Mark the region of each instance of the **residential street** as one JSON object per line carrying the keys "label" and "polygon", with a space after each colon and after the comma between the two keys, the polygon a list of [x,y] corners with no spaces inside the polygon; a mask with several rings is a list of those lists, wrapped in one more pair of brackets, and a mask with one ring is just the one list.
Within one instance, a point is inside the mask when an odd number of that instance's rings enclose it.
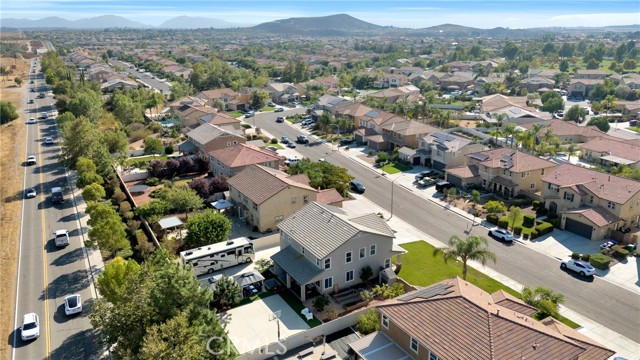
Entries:
{"label": "residential street", "polygon": [[[636,294],[599,278],[584,280],[559,270],[559,261],[521,245],[507,246],[495,241],[490,241],[490,249],[498,255],[498,264],[488,264],[489,267],[527,286],[545,286],[566,296],[565,306],[635,341],[640,343],[640,299]],[[451,235],[467,236],[464,232],[470,227],[470,222],[460,216],[416,195],[403,187],[395,185],[393,192],[394,209],[393,214],[420,230],[445,243]],[[389,212],[391,204],[391,182],[379,172],[354,161],[343,154],[344,150],[336,151],[333,145],[318,144],[314,146],[298,146],[296,150],[304,156],[316,160],[322,157],[334,164],[348,168],[351,175],[363,183],[367,189],[364,196]],[[276,137],[285,136],[295,138],[300,132],[297,128],[287,123],[275,123],[276,114],[272,113],[256,114],[255,120],[257,125]],[[475,234],[486,236],[486,229],[477,226],[471,231]]]}

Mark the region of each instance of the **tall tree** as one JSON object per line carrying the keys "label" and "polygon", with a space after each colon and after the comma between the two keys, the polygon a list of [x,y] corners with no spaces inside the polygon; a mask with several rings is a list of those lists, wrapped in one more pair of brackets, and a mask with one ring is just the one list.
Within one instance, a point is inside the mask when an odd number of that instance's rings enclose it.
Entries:
{"label": "tall tree", "polygon": [[116,257],[105,266],[104,270],[99,276],[97,280],[97,287],[103,297],[112,304],[117,304],[126,297],[125,293],[128,281],[130,281],[138,276],[140,272],[140,265],[133,259],[126,260],[121,257]]}
{"label": "tall tree", "polygon": [[188,219],[186,224],[187,234],[185,238],[185,245],[189,247],[197,247],[219,242],[226,241],[229,237],[231,230],[231,222],[227,217],[216,211],[212,210],[205,210],[205,211],[195,214]]}
{"label": "tall tree", "polygon": [[203,206],[203,199],[199,197],[197,193],[193,190],[189,188],[185,187],[180,187],[178,188],[172,189],[166,193],[166,195],[162,198],[169,204],[170,204],[175,211],[184,213],[188,216],[189,212],[201,209]]}
{"label": "tall tree", "polygon": [[12,103],[8,101],[0,101],[0,124],[4,124],[14,120],[18,118],[20,116],[19,115],[16,110]]}
{"label": "tall tree", "polygon": [[98,183],[94,183],[84,187],[82,191],[82,195],[83,199],[87,202],[92,202],[97,201],[105,197],[106,193],[104,187]]}
{"label": "tall tree", "polygon": [[83,90],[75,93],[67,103],[67,109],[73,113],[77,117],[85,117],[93,122],[95,122],[103,116],[103,102],[100,94],[88,89]]}
{"label": "tall tree", "polygon": [[490,259],[495,263],[497,259],[496,255],[488,249],[488,242],[486,238],[474,235],[468,237],[466,240],[454,235],[448,241],[448,247],[444,248],[438,248],[434,249],[434,255],[442,255],[445,262],[452,261],[456,261],[459,259],[462,263],[462,278],[466,281],[467,271],[467,263],[469,260],[478,261],[484,266]]}
{"label": "tall tree", "polygon": [[238,304],[242,299],[242,289],[238,283],[230,277],[224,276],[216,282],[213,292],[213,300],[219,303],[221,308],[226,308]]}

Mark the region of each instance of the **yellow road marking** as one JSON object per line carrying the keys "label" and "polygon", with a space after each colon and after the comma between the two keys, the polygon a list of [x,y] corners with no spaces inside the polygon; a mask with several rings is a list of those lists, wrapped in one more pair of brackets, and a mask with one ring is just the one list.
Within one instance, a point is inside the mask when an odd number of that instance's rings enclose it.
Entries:
{"label": "yellow road marking", "polygon": [[[47,250],[47,241],[48,237],[45,218],[45,209],[43,204],[41,211],[41,219],[43,231],[42,230],[43,252],[43,269],[44,285],[45,321],[45,333],[46,355],[46,359],[50,359],[50,329],[49,325],[48,282]],[[41,161],[42,158],[41,153],[42,148],[40,140],[41,139],[40,128],[40,124],[37,124],[38,128],[37,132],[38,134],[38,162],[41,166],[43,165]],[[42,202],[44,204],[46,203],[46,198],[43,187],[44,182],[43,177],[43,172],[40,170],[40,190]]]}

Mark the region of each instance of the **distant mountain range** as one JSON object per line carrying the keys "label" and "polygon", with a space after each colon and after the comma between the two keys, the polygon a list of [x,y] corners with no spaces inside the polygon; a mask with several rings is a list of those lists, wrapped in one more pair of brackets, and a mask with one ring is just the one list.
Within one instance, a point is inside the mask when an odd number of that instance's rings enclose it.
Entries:
{"label": "distant mountain range", "polygon": [[319,17],[291,18],[264,23],[251,27],[218,19],[202,17],[179,16],[168,20],[157,26],[153,26],[130,20],[120,16],[108,15],[72,21],[58,17],[49,17],[38,20],[8,18],[0,20],[0,27],[21,29],[38,28],[96,29],[115,28],[152,29],[204,29],[213,28],[218,29],[246,27],[245,31],[255,31],[286,35],[317,36],[327,36],[374,35],[395,33],[408,36],[450,37],[467,36],[502,37],[522,37],[551,32],[558,33],[602,33],[607,31],[620,32],[637,32],[638,25],[613,26],[601,27],[543,28],[513,29],[498,27],[491,29],[482,29],[452,24],[445,24],[419,29],[412,29],[375,25],[345,14],[336,15]]}

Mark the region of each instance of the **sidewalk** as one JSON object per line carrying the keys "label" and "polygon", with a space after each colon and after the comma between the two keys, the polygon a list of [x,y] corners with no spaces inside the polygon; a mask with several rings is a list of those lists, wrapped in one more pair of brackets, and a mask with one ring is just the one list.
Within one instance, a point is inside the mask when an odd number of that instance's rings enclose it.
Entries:
{"label": "sidewalk", "polygon": [[[561,305],[560,314],[581,325],[578,331],[605,346],[617,352],[616,356],[621,356],[630,360],[637,359],[638,354],[640,354],[640,344],[637,343],[597,323],[582,315]],[[409,224],[394,216],[388,223],[390,227],[396,231],[396,236],[395,243],[399,244],[411,242],[419,240],[423,240],[436,247],[445,247],[445,244],[427,234],[423,233]],[[342,204],[344,209],[356,213],[361,213],[382,212],[386,215],[385,211],[372,202],[360,195],[354,195],[357,201],[346,201]],[[518,291],[522,291],[523,285],[487,267],[475,262],[470,262],[469,265],[509,287]]]}

